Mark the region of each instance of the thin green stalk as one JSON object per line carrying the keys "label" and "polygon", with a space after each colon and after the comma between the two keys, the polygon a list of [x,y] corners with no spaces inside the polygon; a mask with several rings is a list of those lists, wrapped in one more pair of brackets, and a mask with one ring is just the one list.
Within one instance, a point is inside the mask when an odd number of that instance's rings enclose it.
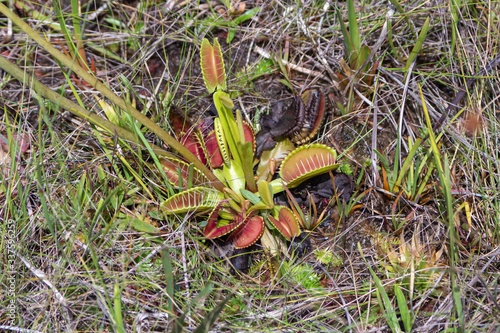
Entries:
{"label": "thin green stalk", "polygon": [[80,60],[81,64],[87,67],[87,70],[89,70],[87,63],[85,50],[83,46],[83,32],[80,27],[79,8],[79,0],[71,0],[72,16],[74,33],[76,41],[76,52],[78,52],[80,56]]}
{"label": "thin green stalk", "polygon": [[[418,138],[415,142],[410,151],[403,164],[403,165],[399,171],[398,177],[394,185],[394,192],[399,192],[399,187],[400,187],[404,177],[410,167],[410,165],[414,158],[421,143],[422,139]],[[396,164],[398,160],[396,157],[395,161],[395,165]]]}
{"label": "thin green stalk", "polygon": [[349,32],[350,38],[351,36],[352,45],[357,54],[357,64],[356,69],[362,64],[360,52],[361,48],[361,39],[359,29],[357,22],[356,12],[354,6],[353,0],[347,0],[348,10]]}
{"label": "thin green stalk", "polygon": [[404,295],[399,285],[397,283],[394,287],[394,291],[396,296],[397,304],[399,309],[401,321],[403,322],[403,324],[405,332],[411,332],[413,324],[413,319],[409,309],[411,306],[410,300],[407,300]]}
{"label": "thin green stalk", "polygon": [[452,37],[450,54],[453,54],[456,46],[457,45],[458,31],[459,14],[459,9],[461,6],[461,1],[459,0],[452,0],[450,1],[452,24]]}
{"label": "thin green stalk", "polygon": [[[70,33],[66,25],[63,12],[61,6],[60,1],[56,0],[53,0],[52,3],[59,22],[60,31],[61,31],[66,42],[66,44],[71,55],[75,57],[76,60],[80,63],[85,63],[83,58],[80,55],[78,51],[78,47],[74,44]],[[75,35],[81,32],[79,25],[74,27]],[[74,18],[73,23],[75,26],[75,20],[78,20]],[[73,12],[76,10],[72,7]]]}
{"label": "thin green stalk", "polygon": [[114,318],[114,326],[115,332],[120,333],[125,333],[124,323],[123,318],[122,312],[121,297],[121,288],[119,284],[115,283],[114,287],[113,310],[114,310],[112,315]]}
{"label": "thin green stalk", "polygon": [[[54,47],[27,24],[0,2],[0,12],[10,19],[33,39],[37,43],[65,66],[69,68],[77,75],[99,91],[113,103],[124,110],[130,113],[133,117],[150,130],[161,138],[164,142],[175,150],[187,160],[204,173],[207,178],[211,181],[213,186],[221,191],[225,188],[218,178],[191,152],[173,137],[163,130],[162,128],[114,93],[105,85],[94,76],[88,72]],[[24,74],[18,77],[14,76],[19,80],[24,80]],[[8,71],[1,64],[0,67]],[[57,102],[61,97],[54,100]],[[35,79],[31,81],[37,82]],[[90,112],[85,112],[90,115]],[[136,142],[134,137],[133,142]]]}
{"label": "thin green stalk", "polygon": [[162,252],[162,262],[166,280],[167,302],[168,311],[170,316],[174,316],[174,306],[175,292],[174,285],[175,283],[173,271],[172,262],[170,255],[169,249],[167,246]]}
{"label": "thin green stalk", "polygon": [[434,136],[433,129],[422,91],[419,84],[420,93],[425,117],[429,133],[429,137],[433,153],[436,166],[440,180],[442,190],[446,205],[448,222],[450,245],[449,255],[450,261],[450,270],[452,294],[460,326],[459,331],[464,332],[464,318],[462,301],[457,283],[457,277],[455,269],[457,252],[456,251],[455,240],[456,234],[454,222],[453,205],[451,193],[451,185],[450,170],[447,155],[444,155],[444,167],[441,163],[440,153]]}
{"label": "thin green stalk", "polygon": [[406,80],[407,75],[411,65],[416,58],[418,54],[422,48],[424,42],[427,34],[429,30],[429,26],[430,18],[428,17],[424,23],[421,30],[417,40],[407,60],[405,67],[405,76],[404,80]]}

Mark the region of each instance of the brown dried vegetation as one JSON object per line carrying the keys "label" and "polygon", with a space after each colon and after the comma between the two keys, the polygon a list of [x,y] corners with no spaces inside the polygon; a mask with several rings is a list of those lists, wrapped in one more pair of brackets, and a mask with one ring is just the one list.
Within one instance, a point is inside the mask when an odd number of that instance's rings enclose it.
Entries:
{"label": "brown dried vegetation", "polygon": [[[0,326],[2,331],[116,331],[161,332],[172,329],[175,317],[187,312],[186,329],[192,331],[226,294],[235,293],[216,321],[214,331],[279,330],[290,332],[337,331],[378,332],[392,329],[369,266],[380,279],[400,320],[402,312],[394,286],[399,285],[409,306],[414,332],[436,332],[448,329],[494,332],[500,330],[500,260],[499,87],[498,70],[494,66],[478,77],[475,86],[465,81],[493,61],[499,46],[500,2],[467,2],[457,8],[460,21],[453,21],[450,2],[400,2],[405,14],[392,13],[390,31],[383,32],[389,4],[354,2],[363,41],[373,53],[371,77],[357,82],[351,68],[346,74],[344,47],[334,3],[319,1],[279,2],[100,1],[78,1],[85,62],[103,82],[166,130],[170,130],[165,104],[172,103],[188,113],[194,121],[207,121],[212,115],[211,100],[204,87],[198,56],[201,39],[219,37],[225,58],[231,96],[248,122],[258,125],[261,117],[281,103],[287,108],[305,90],[323,91],[329,107],[325,122],[312,142],[322,142],[336,149],[344,171],[353,173],[346,180],[340,172],[327,179],[313,180],[292,192],[305,214],[326,212],[316,229],[281,247],[277,258],[253,245],[251,258],[225,245],[206,241],[201,236],[203,215],[164,217],[158,205],[176,191],[165,183],[148,150],[123,143],[45,99],[0,69],[0,214],[2,225],[0,290],[15,290],[0,295]],[[0,55],[24,69],[54,91],[109,119],[95,98],[97,93],[56,61],[0,14]],[[417,138],[424,138],[428,132],[418,87],[420,83],[433,126],[461,89],[467,91],[436,134],[441,155],[448,158],[452,199],[455,249],[450,249],[450,221],[428,140],[423,141],[399,185],[392,186],[405,160]],[[67,48],[49,1],[12,1],[14,12],[60,50]],[[404,70],[425,18],[430,17],[430,30],[414,63]],[[120,119],[151,143],[162,145],[159,139],[122,112]],[[68,26],[73,25],[71,1],[60,1]],[[352,112],[342,115],[337,106],[352,100]],[[196,298],[210,280],[216,291]],[[172,259],[171,274],[166,273],[165,248]],[[347,25],[347,4],[337,3]],[[452,293],[459,293],[462,309],[458,309]],[[259,6],[260,10],[244,20],[245,13]],[[11,320],[8,304],[15,304],[15,316]],[[410,195],[423,186],[419,201]],[[385,167],[374,149],[388,158]],[[8,252],[10,238],[16,244],[14,253]],[[298,278],[306,271],[308,279]]]}

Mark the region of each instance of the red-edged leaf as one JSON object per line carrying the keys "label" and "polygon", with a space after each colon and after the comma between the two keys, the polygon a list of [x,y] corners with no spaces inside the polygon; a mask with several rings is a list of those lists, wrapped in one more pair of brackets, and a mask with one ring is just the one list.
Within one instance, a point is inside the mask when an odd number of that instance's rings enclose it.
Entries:
{"label": "red-edged leaf", "polygon": [[219,202],[223,199],[223,195],[219,191],[203,187],[196,187],[177,194],[164,201],[160,206],[164,210],[166,214],[178,214],[190,211],[199,211],[212,209],[217,206]]}
{"label": "red-edged leaf", "polygon": [[204,147],[202,135],[199,129],[195,127],[189,119],[180,109],[175,106],[171,106],[169,114],[170,124],[173,130],[178,141],[183,145],[191,152],[201,161],[205,164],[207,164],[207,159]]}
{"label": "red-edged leaf", "polygon": [[316,91],[311,93],[310,99],[310,103],[306,103],[309,107],[310,105],[311,113],[308,120],[312,126],[310,131],[305,141],[307,141],[314,137],[317,133],[321,126],[325,117],[325,109],[326,111],[325,103],[325,99],[324,95],[322,91]]}
{"label": "red-edged leaf", "polygon": [[232,233],[230,237],[233,241],[235,248],[245,248],[250,246],[254,244],[262,235],[264,231],[264,219],[260,216],[251,216],[246,218],[240,226]]}
{"label": "red-edged leaf", "polygon": [[300,235],[300,229],[298,224],[297,219],[293,212],[287,207],[281,207],[278,213],[277,219],[270,215],[268,215],[269,220],[284,237],[289,240],[293,237]]}
{"label": "red-edged leaf", "polygon": [[207,159],[202,137],[201,133],[197,129],[193,128],[193,131],[185,134],[180,141],[180,143],[195,155],[202,163],[207,164]]}
{"label": "red-edged leaf", "polygon": [[226,133],[224,129],[220,118],[216,117],[214,120],[214,134],[217,141],[219,150],[224,163],[229,164],[230,164],[230,154],[226,139]]}
{"label": "red-edged leaf", "polygon": [[217,238],[225,235],[236,229],[243,222],[242,219],[238,219],[237,217],[232,221],[228,224],[220,226],[216,226],[219,220],[219,212],[227,203],[226,201],[219,203],[214,209],[209,216],[207,224],[204,229],[204,236],[209,239]]}
{"label": "red-edged leaf", "polygon": [[298,122],[296,126],[293,130],[293,134],[292,141],[298,144],[304,143],[308,141],[316,135],[321,126],[325,117],[325,98],[323,92],[320,90],[307,90],[301,97],[302,102],[299,107],[303,115],[303,120]]}
{"label": "red-edged leaf", "polygon": [[224,162],[217,140],[216,134],[215,131],[211,131],[205,139],[205,146],[207,154],[207,157],[209,161],[212,168],[217,168],[221,166]]}
{"label": "red-edged leaf", "polygon": [[[174,186],[180,186],[185,189],[189,181],[189,171],[190,167],[189,164],[179,160],[171,159],[165,159],[163,158],[159,160],[164,169],[167,178],[170,183]],[[207,178],[200,171],[193,167],[192,180],[192,184],[196,185],[207,184],[208,182]]]}
{"label": "red-edged leaf", "polygon": [[210,93],[214,92],[217,87],[223,90],[226,90],[226,77],[222,55],[219,42],[218,42],[217,37],[214,41],[214,45],[212,46],[207,39],[203,39],[200,52],[201,58],[201,64],[204,81],[207,88]]}
{"label": "red-edged leaf", "polygon": [[243,125],[243,129],[245,138],[245,142],[251,142],[252,144],[252,149],[254,153],[256,148],[256,143],[254,130],[252,126],[246,122],[244,120]]}
{"label": "red-edged leaf", "polygon": [[279,174],[282,179],[289,188],[292,188],[298,185],[307,179],[323,173],[337,168],[339,164],[335,164],[336,160],[336,153],[334,149],[321,144],[313,144],[306,146],[302,146],[294,150],[286,157],[281,166]]}

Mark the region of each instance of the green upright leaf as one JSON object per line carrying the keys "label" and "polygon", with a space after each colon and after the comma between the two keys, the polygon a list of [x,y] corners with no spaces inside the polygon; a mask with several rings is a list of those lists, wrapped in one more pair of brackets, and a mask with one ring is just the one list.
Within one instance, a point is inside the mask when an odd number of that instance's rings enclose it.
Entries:
{"label": "green upright leaf", "polygon": [[412,324],[412,318],[411,314],[409,310],[408,303],[399,285],[395,285],[394,288],[397,301],[398,307],[400,311],[400,316],[404,326],[405,332],[411,332]]}
{"label": "green upright leaf", "polygon": [[122,314],[121,297],[121,289],[118,283],[115,283],[114,288],[114,296],[113,301],[114,307],[114,314],[113,312],[114,318],[115,332],[121,333],[125,333],[126,332],[124,326],[123,318]]}
{"label": "green upright leaf", "polygon": [[254,205],[258,204],[261,200],[261,198],[257,195],[247,190],[243,189],[241,189],[240,192],[244,198],[248,200]]}
{"label": "green upright leaf", "polygon": [[271,207],[275,206],[274,205],[273,194],[268,182],[264,180],[261,180],[258,184],[258,190],[262,200],[265,204]]}
{"label": "green upright leaf", "polygon": [[464,325],[464,317],[462,301],[458,287],[456,283],[457,279],[455,268],[456,256],[455,239],[457,238],[455,228],[455,224],[453,210],[453,203],[451,193],[451,184],[450,169],[447,156],[444,156],[444,168],[441,162],[440,153],[439,149],[437,145],[429,115],[420,85],[419,86],[423,109],[429,134],[432,151],[434,155],[434,160],[440,180],[441,186],[447,209],[448,227],[449,229],[450,269],[452,293],[455,307],[459,320],[460,326],[460,331],[463,331]]}
{"label": "green upright leaf", "polygon": [[168,247],[162,251],[162,262],[164,271],[166,278],[166,289],[168,298],[167,301],[168,310],[170,315],[174,315],[174,285],[175,281],[174,280],[172,262],[169,251]]}
{"label": "green upright leaf", "polygon": [[[369,47],[365,44],[364,43],[360,49],[359,56],[357,62],[357,70],[361,66],[370,55],[371,51],[370,47]],[[364,68],[363,70],[366,72],[368,72],[369,71],[371,66],[370,62],[368,62]]]}
{"label": "green upright leaf", "polygon": [[[254,154],[254,149],[253,145],[255,141],[254,139],[253,130],[248,126],[246,122],[244,123],[242,119],[241,112],[238,110],[236,114],[239,141],[237,143],[238,152],[239,152],[241,160],[242,171],[243,171],[246,183],[250,191],[254,192],[258,190],[257,189],[254,176],[253,167]],[[248,134],[248,140],[246,139]]]}
{"label": "green upright leaf", "polygon": [[338,8],[337,9],[337,14],[341,28],[342,33],[344,38],[344,46],[348,61],[349,60],[355,51],[355,46],[354,48],[353,42],[349,33],[343,21],[342,17]]}
{"label": "green upright leaf", "polygon": [[421,138],[418,138],[415,143],[412,147],[407,157],[406,158],[400,171],[397,179],[394,185],[394,187],[393,191],[395,192],[399,192],[399,187],[410,166],[410,165],[413,161],[413,159],[415,156],[422,140]]}
{"label": "green upright leaf", "polygon": [[359,53],[361,42],[361,40],[359,30],[357,23],[356,10],[355,12],[353,0],[349,0],[347,1],[348,7],[349,32],[354,50]]}
{"label": "green upright leaf", "polygon": [[246,182],[245,179],[245,175],[241,166],[235,161],[231,161],[230,165],[224,165],[223,168],[224,176],[229,186],[234,192],[239,193],[241,189],[245,189]]}
{"label": "green upright leaf", "polygon": [[462,2],[461,0],[452,0],[451,2],[450,0],[452,24],[452,30],[451,28],[452,34],[451,49],[450,51],[452,55],[453,53],[457,43],[457,36],[459,35],[458,24],[459,21],[461,17],[460,10],[460,9]]}
{"label": "green upright leaf", "polygon": [[428,17],[424,23],[421,30],[418,38],[407,60],[405,67],[406,74],[405,75],[405,79],[408,74],[408,69],[409,71],[410,66],[416,58],[418,54],[422,48],[424,42],[427,34],[429,30],[429,26],[430,18]]}
{"label": "green upright leaf", "polygon": [[363,260],[365,261],[375,283],[381,299],[381,307],[384,313],[387,322],[393,333],[394,332],[401,332],[397,317],[393,306],[389,297],[383,286],[381,281],[373,270],[369,265],[366,260],[362,251],[361,245],[362,244],[358,243],[358,249],[360,253]]}
{"label": "green upright leaf", "polygon": [[242,142],[239,135],[239,130],[234,116],[231,109],[226,106],[227,103],[225,101],[229,96],[225,93],[220,91],[216,91],[213,96],[213,100],[219,115],[220,123],[223,132],[230,151],[233,159],[240,165],[242,165],[242,159],[241,157],[243,153],[238,149],[238,142]]}

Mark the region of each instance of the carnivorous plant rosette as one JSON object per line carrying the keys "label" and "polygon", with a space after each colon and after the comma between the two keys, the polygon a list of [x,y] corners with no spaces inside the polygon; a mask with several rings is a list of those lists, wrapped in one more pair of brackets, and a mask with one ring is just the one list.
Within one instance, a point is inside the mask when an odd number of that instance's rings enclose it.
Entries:
{"label": "carnivorous plant rosette", "polygon": [[[273,142],[256,158],[256,142],[253,127],[244,121],[239,110],[233,114],[234,105],[230,97],[225,91],[227,86],[223,58],[218,41],[215,38],[213,46],[204,38],[201,47],[201,65],[205,84],[209,92],[213,92],[213,101],[218,112],[214,122],[213,130],[203,133],[175,108],[170,109],[171,122],[177,139],[213,172],[223,185],[222,189],[214,188],[200,170],[182,160],[165,159],[161,162],[172,185],[177,186],[183,190],[162,203],[161,207],[166,214],[177,214],[192,211],[210,211],[203,233],[206,238],[213,239],[227,235],[236,248],[245,248],[259,240],[267,226],[278,230],[287,241],[301,233],[296,215],[287,207],[274,204],[274,195],[284,190],[285,186],[291,188],[314,176],[337,168],[335,150],[323,144],[300,145],[297,149],[293,143],[302,144],[309,140],[316,134],[325,114],[325,101],[322,91],[308,91],[296,101],[299,111],[290,127],[282,133],[276,130],[266,138]],[[287,133],[289,138],[277,140]],[[279,177],[272,180],[279,168]]]}

